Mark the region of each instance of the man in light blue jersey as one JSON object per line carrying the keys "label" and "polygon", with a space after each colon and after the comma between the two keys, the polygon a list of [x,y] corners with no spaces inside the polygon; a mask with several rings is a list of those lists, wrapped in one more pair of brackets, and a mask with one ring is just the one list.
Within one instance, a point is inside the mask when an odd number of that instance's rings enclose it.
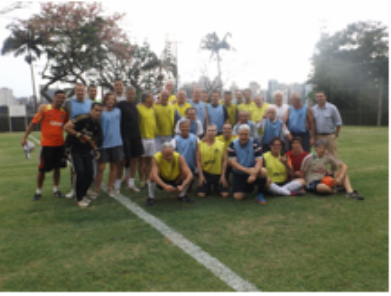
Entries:
{"label": "man in light blue jersey", "polygon": [[203,130],[205,131],[206,121],[206,107],[207,105],[203,102],[201,100],[202,93],[201,89],[197,87],[193,89],[192,100],[189,101],[189,102],[196,110],[197,117],[200,122],[201,122]]}
{"label": "man in light blue jersey", "polygon": [[229,121],[229,116],[226,107],[222,105],[219,103],[220,99],[220,95],[219,91],[212,91],[211,99],[211,103],[207,107],[207,117],[206,115],[207,121],[207,125],[211,124],[215,124],[217,127],[217,135],[221,135],[222,134],[222,130],[224,123],[228,123]]}
{"label": "man in light blue jersey", "polygon": [[[120,128],[121,122],[121,110],[115,107],[116,103],[116,99],[114,93],[107,93],[104,97],[103,102],[104,108],[100,120],[103,133],[103,142],[100,148],[100,157],[98,161],[99,162],[98,171],[95,181],[95,193],[90,198],[97,198],[100,188],[106,163],[110,163],[110,169],[108,185],[108,193],[111,198],[120,193],[119,191],[121,183],[121,179],[116,181],[117,171],[117,167],[124,157],[123,152],[123,145]],[[115,189],[113,189],[115,183]]]}
{"label": "man in light blue jersey", "polygon": [[190,133],[190,121],[187,119],[183,119],[179,122],[180,134],[175,136],[171,141],[174,150],[176,150],[179,154],[183,156],[187,164],[193,173],[196,169],[196,153],[198,148],[197,144],[199,140],[196,136]]}
{"label": "man in light blue jersey", "polygon": [[193,107],[191,107],[186,110],[186,117],[179,120],[177,124],[176,123],[175,131],[176,135],[181,133],[180,128],[180,122],[185,119],[189,120],[190,126],[190,130],[189,132],[199,138],[201,138],[204,133],[204,131],[201,122],[197,119],[196,114],[196,109]]}
{"label": "man in light blue jersey", "polygon": [[238,135],[238,130],[240,125],[241,126],[243,124],[247,124],[250,128],[250,137],[254,139],[254,140],[258,140],[258,136],[257,129],[256,125],[251,121],[249,119],[250,116],[248,112],[244,110],[239,112],[238,121],[238,123],[234,126],[233,130],[233,134],[236,135]]}
{"label": "man in light blue jersey", "polygon": [[90,112],[92,103],[93,101],[90,100],[85,98],[85,91],[86,93],[85,87],[83,84],[77,83],[79,84],[76,84],[74,92],[75,92],[75,96],[69,99],[65,102],[64,108],[68,114],[69,115],[69,119],[72,119],[79,115],[83,114],[87,114]]}

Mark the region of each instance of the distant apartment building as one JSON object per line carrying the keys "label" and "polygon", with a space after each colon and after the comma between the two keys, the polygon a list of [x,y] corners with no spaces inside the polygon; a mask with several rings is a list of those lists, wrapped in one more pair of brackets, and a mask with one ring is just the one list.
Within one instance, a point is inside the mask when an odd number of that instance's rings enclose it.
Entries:
{"label": "distant apartment building", "polygon": [[273,98],[274,94],[278,89],[279,91],[279,84],[277,80],[269,80],[268,83],[268,93],[267,102],[273,102]]}
{"label": "distant apartment building", "polygon": [[13,94],[13,90],[5,87],[1,88],[0,89],[0,106],[7,106],[14,105],[15,103]]}

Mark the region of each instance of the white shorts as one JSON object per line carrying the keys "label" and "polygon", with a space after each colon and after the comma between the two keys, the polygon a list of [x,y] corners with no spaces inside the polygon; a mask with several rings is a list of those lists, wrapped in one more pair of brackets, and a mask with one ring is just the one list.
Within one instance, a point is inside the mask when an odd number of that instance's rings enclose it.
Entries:
{"label": "white shorts", "polygon": [[143,153],[142,157],[152,157],[156,154],[156,150],[155,139],[144,139],[143,137],[142,142],[144,149],[144,155]]}
{"label": "white shorts", "polygon": [[156,136],[155,139],[155,145],[157,153],[159,151],[160,151],[162,144],[166,142],[171,142],[172,138],[172,136]]}

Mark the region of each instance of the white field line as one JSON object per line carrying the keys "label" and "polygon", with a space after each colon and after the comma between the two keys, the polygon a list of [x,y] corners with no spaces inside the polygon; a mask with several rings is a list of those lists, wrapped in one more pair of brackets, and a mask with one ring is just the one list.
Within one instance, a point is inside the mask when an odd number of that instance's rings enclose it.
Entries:
{"label": "white field line", "polygon": [[30,138],[35,142],[38,144],[40,144],[40,141],[38,139],[31,135],[29,135],[29,139]]}
{"label": "white field line", "polygon": [[[261,292],[256,286],[242,278],[218,260],[187,239],[182,235],[168,226],[159,219],[148,213],[135,203],[122,195],[114,197],[114,198],[142,220],[149,224],[178,247],[212,272],[216,276],[218,277],[229,286],[236,291],[241,292]],[[30,136],[35,142],[39,143],[38,139],[30,135]],[[102,185],[102,189],[107,193],[106,186]]]}
{"label": "white field line", "polygon": [[[229,286],[236,291],[242,292],[246,291],[257,292],[261,291],[254,285],[242,278],[218,260],[184,237],[184,236],[168,226],[159,219],[147,212],[135,203],[123,195],[119,195],[114,198],[141,219],[149,224],[178,247],[212,272],[213,274],[219,278]],[[105,187],[104,191],[106,191]]]}

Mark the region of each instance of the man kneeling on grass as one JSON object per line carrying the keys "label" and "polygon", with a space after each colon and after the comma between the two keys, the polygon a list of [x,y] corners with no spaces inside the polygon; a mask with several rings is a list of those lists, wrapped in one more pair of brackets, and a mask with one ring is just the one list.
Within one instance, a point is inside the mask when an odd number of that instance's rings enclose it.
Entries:
{"label": "man kneeling on grass", "polygon": [[155,196],[154,195],[154,191],[156,183],[160,189],[164,189],[167,193],[179,193],[178,200],[191,203],[193,201],[186,195],[189,185],[193,178],[193,176],[184,158],[174,151],[172,144],[168,142],[164,142],[161,148],[161,151],[155,154],[152,160],[152,167],[150,177],[151,181],[148,186],[149,194],[146,204],[148,206],[153,205]]}
{"label": "man kneeling on grass", "polygon": [[271,180],[271,184],[267,186],[269,191],[275,195],[290,196],[299,196],[303,193],[299,191],[305,184],[304,179],[298,178],[291,180],[290,179],[294,177],[294,173],[290,159],[282,153],[282,142],[280,138],[276,137],[270,140],[270,149],[272,150],[264,154],[263,155],[264,166],[266,167],[267,173],[268,178]]}
{"label": "man kneeling on grass", "polygon": [[[301,170],[302,176],[305,177],[306,185],[307,190],[315,193],[324,194],[328,194],[337,193],[335,186],[342,186],[346,191],[345,197],[350,198],[354,198],[358,200],[363,200],[364,198],[358,194],[358,192],[354,190],[351,185],[350,180],[347,174],[348,167],[343,163],[332,155],[326,152],[327,148],[327,142],[320,138],[315,145],[315,153],[311,153],[303,159]],[[335,172],[334,187],[330,187],[327,185],[322,183],[322,179],[327,175],[327,164],[340,168]]]}
{"label": "man kneeling on grass", "polygon": [[228,151],[229,163],[233,169],[233,187],[232,192],[235,199],[240,200],[244,198],[246,193],[250,193],[254,190],[254,186],[258,186],[257,191],[257,199],[259,203],[265,203],[265,201],[262,193],[265,187],[266,179],[266,170],[262,166],[263,163],[262,158],[262,149],[250,136],[250,126],[246,124],[238,126],[238,134],[239,138],[233,141],[230,145]]}

